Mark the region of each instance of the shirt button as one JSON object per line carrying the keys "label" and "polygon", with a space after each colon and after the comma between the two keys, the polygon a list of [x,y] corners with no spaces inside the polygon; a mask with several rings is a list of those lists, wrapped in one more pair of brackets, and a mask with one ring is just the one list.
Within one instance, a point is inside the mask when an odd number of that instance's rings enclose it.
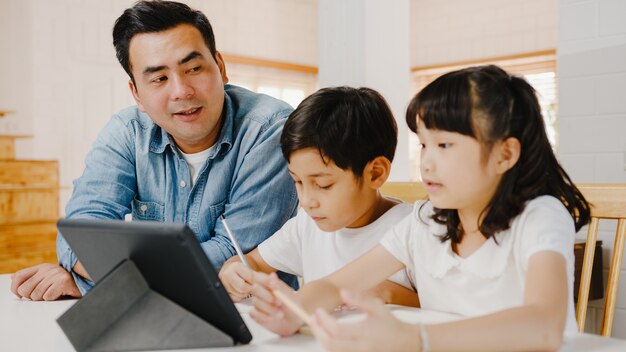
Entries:
{"label": "shirt button", "polygon": [[186,182],[184,181],[180,181],[179,185],[180,185],[181,188],[184,188],[186,186]]}
{"label": "shirt button", "polygon": [[145,212],[147,209],[148,208],[147,205],[143,204],[145,205],[141,205],[140,210],[143,212]]}

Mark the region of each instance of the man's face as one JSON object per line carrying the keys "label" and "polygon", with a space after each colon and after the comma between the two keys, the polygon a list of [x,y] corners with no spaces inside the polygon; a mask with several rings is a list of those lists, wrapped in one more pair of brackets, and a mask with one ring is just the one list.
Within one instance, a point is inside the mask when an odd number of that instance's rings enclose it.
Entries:
{"label": "man's face", "polygon": [[129,86],[140,110],[148,114],[153,121],[171,135],[179,148],[186,153],[194,153],[207,149],[215,143],[220,131],[220,120],[224,99],[224,84],[228,82],[223,61],[219,53],[213,58],[200,32],[194,26],[182,24],[161,32],[136,34],[131,40],[129,47],[129,59],[132,73],[135,80],[135,86],[131,80]]}

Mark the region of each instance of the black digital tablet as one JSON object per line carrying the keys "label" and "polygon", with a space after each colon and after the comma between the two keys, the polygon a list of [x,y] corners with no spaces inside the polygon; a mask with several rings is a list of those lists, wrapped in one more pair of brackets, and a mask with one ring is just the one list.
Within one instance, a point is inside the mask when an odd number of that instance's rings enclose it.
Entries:
{"label": "black digital tablet", "polygon": [[62,219],[57,222],[58,228],[96,284],[121,263],[126,260],[131,260],[143,275],[150,288],[232,337],[236,344],[247,344],[252,338],[251,334],[238,311],[219,280],[218,275],[199,243],[192,230],[182,224],[135,221],[130,222],[106,220]]}

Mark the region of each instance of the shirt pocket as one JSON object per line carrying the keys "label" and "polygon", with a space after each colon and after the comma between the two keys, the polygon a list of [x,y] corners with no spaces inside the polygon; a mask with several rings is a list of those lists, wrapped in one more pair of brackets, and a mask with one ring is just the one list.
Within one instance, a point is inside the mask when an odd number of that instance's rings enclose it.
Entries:
{"label": "shirt pocket", "polygon": [[[212,221],[213,220],[212,224],[217,224],[219,218],[223,213],[224,215],[226,200],[221,201],[217,203],[218,204],[210,205],[208,208]],[[214,229],[210,231],[210,237],[214,237],[215,233]]]}
{"label": "shirt pocket", "polygon": [[132,203],[132,215],[134,220],[142,220],[155,221],[164,222],[164,206],[158,203],[154,202],[147,202],[141,201],[135,198]]}

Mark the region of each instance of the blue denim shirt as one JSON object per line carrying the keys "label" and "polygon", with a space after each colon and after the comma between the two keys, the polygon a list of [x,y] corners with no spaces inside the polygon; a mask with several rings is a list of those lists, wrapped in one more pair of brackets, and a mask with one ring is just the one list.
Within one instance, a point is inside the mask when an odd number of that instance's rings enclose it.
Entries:
{"label": "blue denim shirt", "polygon": [[[221,222],[216,220],[223,213],[243,251],[247,253],[280,228],[297,210],[297,196],[280,149],[280,136],[283,125],[292,108],[284,102],[234,86],[226,85],[222,127],[216,143],[192,187],[188,167],[171,136],[135,106],[123,110],[113,117],[100,133],[87,156],[83,175],[74,181],[73,193],[66,208],[66,218],[121,219],[131,211],[134,219],[167,222],[186,223],[195,233],[209,259],[218,270],[228,258],[236,254]],[[71,273],[83,295],[94,284],[77,275],[71,269],[78,259],[60,232],[57,236],[57,254],[60,264]]]}

